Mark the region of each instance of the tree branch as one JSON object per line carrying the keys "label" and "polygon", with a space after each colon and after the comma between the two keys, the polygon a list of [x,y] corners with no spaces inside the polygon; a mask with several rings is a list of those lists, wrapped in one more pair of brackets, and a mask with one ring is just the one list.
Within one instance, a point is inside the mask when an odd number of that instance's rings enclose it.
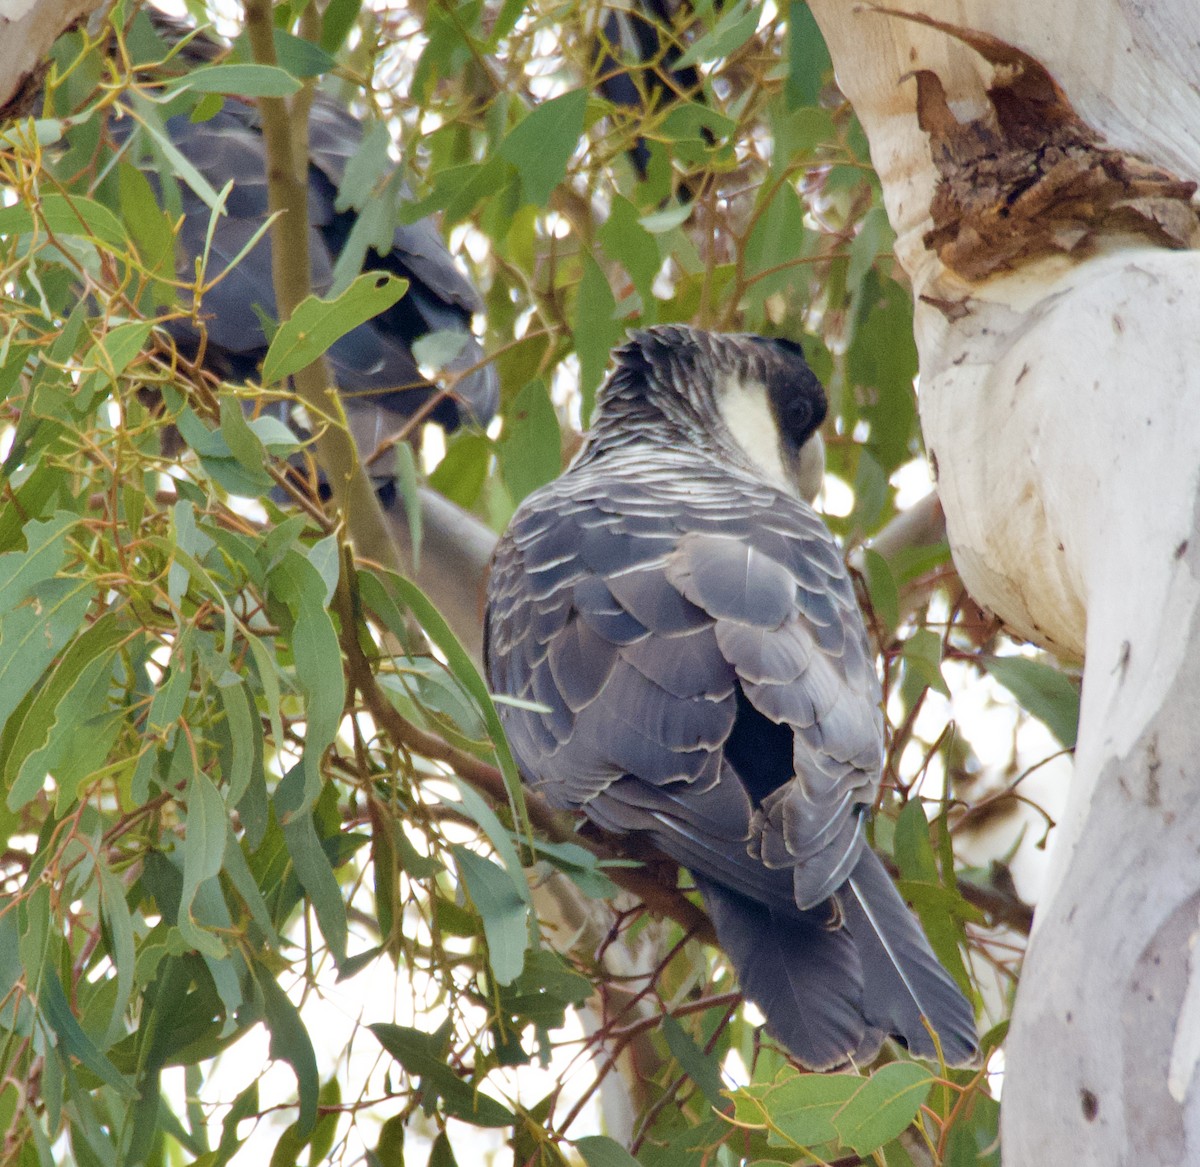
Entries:
{"label": "tree branch", "polygon": [[[309,247],[307,166],[307,112],[311,98],[305,96],[310,80],[290,108],[285,98],[259,98],[266,155],[269,209],[278,216],[271,227],[273,276],[280,322],[286,321],[311,290],[311,265]],[[319,427],[315,438],[318,460],[327,475],[335,505],[343,516],[350,539],[359,552],[397,573],[404,568],[348,425],[345,412],[323,356],[292,376],[295,391],[314,417],[337,419],[333,424]],[[246,30],[256,62],[276,65],[271,0],[245,0]]]}
{"label": "tree branch", "polygon": [[[373,718],[397,745],[431,760],[443,763],[500,807],[508,806],[509,798],[501,771],[412,724],[397,711],[378,686],[373,670],[353,633],[343,633],[342,643],[350,679]],[[672,883],[665,883],[656,873],[643,867],[613,866],[604,871],[613,882],[636,895],[653,913],[674,919],[688,932],[709,943],[716,943],[715,933],[706,914]],[[602,860],[635,861],[642,864],[661,860],[657,852],[644,849],[636,839],[613,836],[598,838],[575,831],[576,817],[556,810],[528,788],[524,793],[529,819],[550,841],[578,843]],[[342,628],[353,629],[353,622],[344,618]]]}

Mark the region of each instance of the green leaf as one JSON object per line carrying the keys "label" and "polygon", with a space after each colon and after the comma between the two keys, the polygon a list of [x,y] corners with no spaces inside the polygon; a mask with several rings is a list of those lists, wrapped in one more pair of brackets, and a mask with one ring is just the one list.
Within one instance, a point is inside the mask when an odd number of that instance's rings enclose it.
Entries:
{"label": "green leaf", "polygon": [[189,90],[200,93],[212,93],[252,98],[267,97],[288,97],[298,92],[301,86],[299,81],[283,68],[265,64],[232,63],[208,65],[192,70],[168,86],[168,92],[173,93]]}
{"label": "green leaf", "polygon": [[252,700],[244,680],[231,670],[216,683],[224,711],[226,726],[232,748],[226,769],[228,784],[228,800],[231,805],[237,805],[246,791],[256,768],[261,768],[255,741],[256,733],[261,734],[261,728],[254,725]]}
{"label": "green leaf", "polygon": [[32,601],[7,614],[0,622],[0,730],[58,653],[79,630],[92,599],[92,586],[70,579],[54,579],[35,587]]}
{"label": "green leaf", "polygon": [[565,1022],[567,1006],[581,1006],[593,993],[593,986],[588,979],[572,971],[558,954],[544,949],[534,949],[527,953],[524,969],[519,977],[499,994],[502,1009],[520,1022],[530,1022],[548,1029],[560,1028]]}
{"label": "green leaf", "polygon": [[578,1138],[574,1144],[588,1167],[639,1167],[637,1160],[619,1144],[607,1136],[596,1135]]}
{"label": "green leaf", "polygon": [[403,1112],[390,1116],[381,1126],[377,1142],[373,1151],[368,1153],[368,1167],[404,1167],[404,1148],[407,1119]]}
{"label": "green leaf", "polygon": [[[183,883],[177,924],[181,934],[187,942],[204,954],[219,960],[227,955],[224,945],[218,938],[197,926],[191,912],[200,884],[220,874],[227,838],[227,812],[220,794],[207,776],[198,769],[193,771],[187,793],[186,833],[183,845]],[[187,749],[187,744],[181,744],[176,748]]]}
{"label": "green leaf", "polygon": [[[296,36],[280,28],[274,28],[273,35],[277,66],[293,77],[303,80],[318,76],[335,68],[336,60],[323,44],[319,45],[302,37]],[[238,64],[254,64],[254,57],[247,34],[243,32],[233,43],[230,58]]]}
{"label": "green leaf", "polygon": [[435,1140],[431,1149],[427,1167],[459,1167],[447,1135],[445,1131],[441,1131]]}
{"label": "green leaf", "polygon": [[1021,656],[984,656],[981,662],[992,677],[1010,691],[1024,709],[1046,725],[1064,747],[1070,749],[1075,746],[1078,728],[1080,699],[1075,683],[1061,671],[1041,661]]}
{"label": "green leaf", "polygon": [[23,529],[27,550],[10,552],[0,555],[0,613],[8,612],[28,596],[37,585],[55,575],[65,560],[67,532],[78,522],[78,516],[67,512],[59,512],[49,521],[30,520]]}
{"label": "green leaf", "polygon": [[883,207],[873,207],[864,217],[852,243],[846,277],[847,287],[852,293],[858,291],[867,273],[874,265],[879,254],[891,250],[896,240]]}
{"label": "green leaf", "polygon": [[225,1167],[231,1161],[244,1140],[238,1138],[238,1127],[241,1122],[256,1115],[260,1109],[258,1097],[258,1082],[255,1078],[235,1099],[229,1111],[222,1122],[222,1131],[219,1145],[211,1160],[203,1160],[203,1167]]}
{"label": "green leaf", "polygon": [[362,0],[332,0],[325,9],[322,21],[322,28],[320,42],[322,49],[331,54],[338,53],[355,24],[362,5]]}
{"label": "green leaf", "polygon": [[389,1023],[376,1023],[368,1026],[385,1050],[397,1060],[409,1075],[419,1078],[424,1091],[442,1100],[447,1114],[477,1126],[492,1127],[508,1126],[515,1122],[515,1116],[503,1105],[480,1092],[465,1081],[446,1063],[439,1039],[418,1030]]}
{"label": "green leaf", "polygon": [[832,69],[830,57],[822,36],[806,0],[792,0],[788,8],[787,73],[784,89],[785,104],[791,109],[818,104],[821,87],[825,77]]}
{"label": "green leaf", "polygon": [[329,1108],[319,1118],[309,1140],[309,1167],[315,1167],[326,1162],[335,1138],[340,1117],[341,1090],[338,1078],[335,1076],[328,1079],[321,1087],[318,1101],[321,1108]]}
{"label": "green leaf", "polygon": [[311,565],[315,568],[324,585],[324,606],[330,606],[337,588],[341,570],[341,552],[337,534],[330,534],[306,549],[306,557]]}
{"label": "green leaf", "polygon": [[423,536],[423,517],[416,461],[411,444],[405,441],[396,443],[394,447],[396,458],[396,479],[408,526],[413,574],[420,571],[420,555]]}
{"label": "green leaf", "polygon": [[689,49],[674,63],[673,68],[680,69],[729,56],[744,44],[756,31],[761,13],[761,6],[742,0],[721,14],[721,18],[713,28],[695,41]]}
{"label": "green leaf", "polygon": [[902,1133],[911,1124],[932,1088],[934,1077],[928,1069],[914,1062],[894,1062],[875,1072],[834,1116],[833,1122],[841,1142],[861,1155],[867,1155]]}
{"label": "green leaf", "polygon": [[652,285],[662,263],[657,240],[640,222],[639,212],[629,200],[619,195],[613,197],[609,215],[597,234],[598,238],[608,256],[622,264],[640,295],[644,317],[647,323],[653,323],[655,302]]}
{"label": "green leaf", "polygon": [[832,1118],[862,1085],[860,1076],[845,1074],[798,1074],[767,1087],[750,1087],[733,1094],[738,1120],[751,1121],[756,1106],[761,1116],[760,1122],[771,1125],[769,1140],[773,1145],[817,1146],[832,1141],[836,1136]]}
{"label": "green leaf", "polygon": [[367,581],[373,580],[377,588],[384,578],[387,585],[415,614],[422,628],[446,658],[451,670],[467,692],[474,697],[484,715],[509,797],[510,805],[520,834],[530,839],[534,836],[525,803],[522,782],[493,702],[484,681],[460,642],[436,608],[415,584],[399,576],[374,577],[366,573],[360,573],[360,586],[368,586]]}
{"label": "green leaf", "polygon": [[84,366],[95,371],[82,379],[78,392],[77,407],[90,409],[94,393],[116,389],[119,378],[139,354],[152,329],[152,324],[148,322],[127,322],[113,327],[93,346],[84,359]]}
{"label": "green leaf", "polygon": [[261,438],[247,419],[239,401],[234,397],[223,394],[220,404],[220,422],[219,435],[224,441],[230,454],[249,475],[251,481],[260,483],[262,490],[270,489],[273,483],[264,468],[265,452]]}
{"label": "green leaf", "polygon": [[[77,725],[93,713],[94,709],[70,704],[76,694],[96,695],[98,676],[110,667],[119,644],[128,634],[115,613],[110,612],[88,628],[69,646],[48,680],[26,710],[11,742],[9,753],[3,764],[4,783],[8,787],[7,804],[10,810],[19,810],[42,789],[46,772],[69,743],[70,725]],[[63,724],[64,734],[57,733],[60,713],[68,719]]]}
{"label": "green leaf", "polygon": [[673,1016],[666,1014],[662,1020],[662,1032],[671,1054],[696,1084],[710,1104],[719,1109],[722,1105],[721,1092],[723,1088],[720,1069],[717,1059],[701,1050],[692,1037]]}
{"label": "green leaf", "polygon": [[281,825],[288,852],[293,862],[296,876],[312,903],[319,927],[337,966],[346,962],[348,927],[345,902],[330,859],[317,832],[312,811],[304,811],[289,816]]}
{"label": "green leaf", "polygon": [[357,277],[342,294],[327,301],[311,294],[299,304],[289,320],[280,325],[273,338],[263,363],[263,383],[270,384],[289,376],[310,364],[342,336],[394,305],[408,290],[408,281],[386,273],[368,272]]}
{"label": "green leaf", "polygon": [[48,230],[57,236],[80,237],[98,240],[114,248],[122,249],[128,245],[128,238],[118,218],[105,206],[84,196],[49,193],[41,196],[36,206],[41,215],[35,218],[34,209],[22,202],[0,209],[0,236],[28,234],[37,230]]}
{"label": "green leaf", "polygon": [[453,780],[462,801],[456,804],[451,799],[442,799],[443,803],[468,817],[479,826],[492,844],[517,894],[527,903],[532,902],[520,859],[510,831],[504,826],[487,802],[473,787],[455,777]]}
{"label": "green leaf", "polygon": [[270,590],[284,601],[293,617],[290,639],[297,679],[305,699],[307,725],[303,757],[304,783],[296,790],[300,796],[293,801],[277,799],[282,820],[311,806],[321,789],[321,758],[336,736],[345,702],[345,682],[338,639],[325,601],[327,584],[312,563],[295,550],[288,550],[269,575]]}
{"label": "green leaf", "polygon": [[601,382],[608,364],[611,349],[622,336],[624,329],[622,322],[616,319],[617,304],[606,275],[594,258],[586,253],[582,260],[583,273],[578,289],[575,308],[574,343],[580,366],[580,389],[583,399],[581,408],[583,425],[588,425],[596,389]]}
{"label": "green leaf", "polygon": [[900,619],[898,589],[888,561],[879,552],[867,547],[863,552],[864,573],[872,607],[876,615],[890,631],[899,627]]}
{"label": "green leaf", "polygon": [[472,508],[479,498],[488,474],[493,448],[492,442],[483,434],[463,431],[451,441],[444,457],[429,477],[431,487],[466,510]]}
{"label": "green leaf", "polygon": [[666,234],[683,225],[695,211],[694,203],[685,201],[666,205],[643,215],[638,220],[641,226],[652,235]]}
{"label": "green leaf", "polygon": [[73,1013],[54,967],[47,965],[43,971],[38,1000],[39,1009],[57,1036],[63,1051],[76,1058],[88,1069],[114,1090],[120,1098],[130,1100],[137,1097],[137,1092],[127,1078],[120,1074],[112,1063],[95,1045],[82,1028]]}
{"label": "green leaf", "polygon": [[610,899],[619,892],[618,886],[602,872],[600,859],[589,850],[570,842],[554,843],[539,839],[534,841],[535,852],[567,875],[587,896],[597,899]]}
{"label": "green leaf", "polygon": [[929,836],[929,824],[920,798],[911,798],[903,807],[896,822],[894,842],[894,856],[902,878],[907,880],[937,883],[939,879],[935,857]]}
{"label": "green leaf", "polygon": [[174,661],[161,684],[156,688],[145,726],[152,732],[161,732],[173,725],[182,714],[192,683],[191,664],[186,632],[177,646],[178,659]]}
{"label": "green leaf", "polygon": [[501,469],[513,503],[519,503],[527,494],[558,476],[562,470],[561,437],[558,418],[545,385],[541,380],[535,380],[526,385],[505,413],[505,428],[498,450]]}
{"label": "green leaf", "polygon": [[[388,152],[391,145],[391,134],[386,122],[381,121],[372,123],[366,130],[361,143],[347,164],[339,187],[335,207],[339,213],[354,209],[362,210],[369,204],[378,184],[394,168]],[[393,228],[391,223],[386,225],[387,242],[391,240]]]}
{"label": "green leaf", "polygon": [[498,147],[498,154],[513,164],[518,170],[526,200],[538,206],[545,206],[553,190],[565,177],[568,164],[582,136],[588,97],[587,90],[578,89],[539,104],[508,133]]}
{"label": "green leaf", "polygon": [[173,143],[159,119],[157,108],[151,102],[137,94],[133,94],[131,103],[138,116],[143,132],[149,136],[168,163],[173,174],[186,184],[211,210],[221,206],[222,199],[198,170]]}
{"label": "green leaf", "polygon": [[311,1133],[316,1123],[320,1085],[315,1054],[312,1043],[299,1012],[266,966],[255,963],[254,971],[263,999],[265,1023],[271,1036],[269,1050],[271,1057],[284,1060],[291,1066],[297,1078],[299,1099],[299,1113],[298,1126],[303,1138]]}
{"label": "green leaf", "polygon": [[[880,278],[873,267],[864,273],[859,291],[855,295],[852,316],[856,321],[846,360],[847,373],[854,385],[863,387],[861,414],[871,425],[867,446],[887,477],[913,456],[917,434],[916,398],[913,381],[918,369],[918,355],[913,337],[912,302],[908,292],[893,280]],[[877,230],[890,234],[890,228],[876,218]]]}
{"label": "green leaf", "polygon": [[924,628],[916,631],[905,642],[902,653],[902,659],[920,680],[944,696],[949,697],[951,693],[941,672],[942,650],[942,641],[938,634],[930,629]]}
{"label": "green leaf", "polygon": [[105,862],[98,862],[96,867],[100,891],[100,901],[106,928],[106,936],[110,962],[115,970],[117,983],[116,994],[111,1004],[110,1021],[104,1037],[104,1046],[109,1046],[124,1034],[124,1014],[133,990],[136,955],[132,917],[126,899],[125,888]]}
{"label": "green leaf", "polygon": [[458,844],[451,847],[460,873],[483,922],[490,964],[497,981],[502,985],[510,984],[521,974],[529,935],[527,924],[528,904],[514,887],[511,876],[496,863]]}

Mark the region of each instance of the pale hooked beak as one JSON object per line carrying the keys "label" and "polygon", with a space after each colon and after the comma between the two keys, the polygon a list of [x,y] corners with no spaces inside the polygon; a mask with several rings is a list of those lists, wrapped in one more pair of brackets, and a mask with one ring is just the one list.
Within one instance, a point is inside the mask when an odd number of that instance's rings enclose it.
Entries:
{"label": "pale hooked beak", "polygon": [[825,446],[820,432],[815,432],[801,449],[795,476],[796,487],[802,497],[811,504],[822,488],[825,471]]}

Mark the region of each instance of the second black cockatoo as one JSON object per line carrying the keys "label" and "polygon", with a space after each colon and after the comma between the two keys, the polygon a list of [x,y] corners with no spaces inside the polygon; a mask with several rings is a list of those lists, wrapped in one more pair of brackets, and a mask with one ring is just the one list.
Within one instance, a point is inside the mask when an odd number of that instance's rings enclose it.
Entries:
{"label": "second black cockatoo", "polygon": [[[409,280],[408,292],[391,308],[336,340],[326,355],[363,457],[369,457],[437,394],[427,417],[451,430],[465,421],[485,426],[498,408],[498,377],[471,330],[472,319],[483,307],[480,295],[455,264],[432,219],[395,226],[387,253],[368,250],[362,268],[396,274]],[[206,277],[220,276],[268,217],[265,147],[257,107],[229,97],[212,117],[194,122],[184,114],[169,118],[165,128],[173,145],[217,192],[232,180],[234,186],[212,229]],[[241,381],[254,377],[268,346],[263,320],[277,319],[269,232],[229,273],[206,292],[201,307],[204,365],[223,379]],[[309,123],[308,195],[309,241],[313,292],[325,295],[332,285],[334,265],[354,226],[356,210],[338,205],[339,186],[364,137],[361,121],[330,98],[318,93],[313,100]],[[198,258],[204,254],[213,211],[185,182],[178,183],[183,216],[177,244],[177,270],[190,280]],[[459,333],[462,346],[445,371],[459,374],[449,395],[421,372],[412,350],[416,340],[435,332]],[[226,50],[211,36],[154,10],[146,10],[157,34],[168,45],[192,35],[172,63],[187,66],[213,60]],[[193,358],[201,346],[201,329],[185,318],[166,325],[183,354]],[[162,196],[156,161],[148,144],[130,155]],[[120,145],[131,138],[135,123],[125,118],[112,120],[110,130]]]}

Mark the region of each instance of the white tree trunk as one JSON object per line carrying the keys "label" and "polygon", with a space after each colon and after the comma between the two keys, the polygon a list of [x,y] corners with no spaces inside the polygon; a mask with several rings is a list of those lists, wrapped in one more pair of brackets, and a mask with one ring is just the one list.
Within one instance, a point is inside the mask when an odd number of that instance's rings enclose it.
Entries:
{"label": "white tree trunk", "polygon": [[0,0],[0,120],[14,116],[28,116],[36,108],[46,54],[58,36],[100,7],[104,0]]}
{"label": "white tree trunk", "polygon": [[[867,130],[904,265],[915,285],[922,427],[935,468],[957,567],[972,593],[1019,633],[1087,663],[1075,778],[1023,975],[1007,1051],[1003,1117],[1004,1161],[1010,1167],[1200,1164],[1200,948],[1200,752],[1200,254],[1175,247],[1195,241],[1195,215],[1178,180],[1200,179],[1200,6],[1191,0],[1137,4],[1123,0],[924,0],[920,10],[942,28],[839,0],[812,0],[843,87]],[[999,196],[973,220],[970,207],[1008,154],[1028,163],[1026,177],[1000,166]],[[1067,206],[1050,186],[1077,181],[1092,160],[1097,183]],[[1026,155],[1001,125],[1015,107]],[[969,211],[947,215],[946,196],[957,188]]]}

